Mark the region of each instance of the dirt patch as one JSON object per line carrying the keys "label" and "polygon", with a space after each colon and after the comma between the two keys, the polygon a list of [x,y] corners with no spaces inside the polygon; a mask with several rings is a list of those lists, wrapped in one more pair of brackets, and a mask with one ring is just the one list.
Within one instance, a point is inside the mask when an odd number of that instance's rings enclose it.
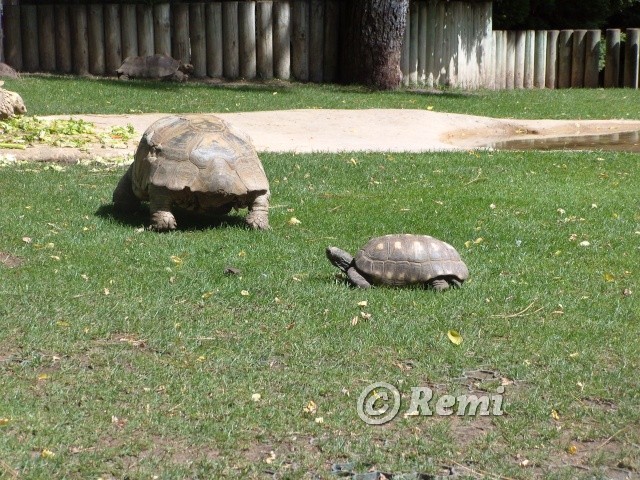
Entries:
{"label": "dirt patch", "polygon": [[24,263],[24,259],[20,257],[4,252],[0,252],[0,265],[9,268],[16,268],[20,266]]}
{"label": "dirt patch", "polygon": [[[250,134],[258,152],[295,152],[300,153],[356,151],[382,151],[407,152],[452,151],[487,147],[497,142],[514,139],[526,139],[621,133],[640,130],[640,120],[591,120],[587,121],[565,120],[515,120],[407,109],[328,110],[314,109],[258,112],[214,113]],[[24,150],[0,150],[0,159],[76,163],[83,160],[130,161],[141,135],[149,125],[166,114],[155,113],[149,114],[101,115],[81,115],[73,117],[93,123],[97,132],[105,132],[115,126],[132,126],[136,133],[124,149],[107,147],[98,144],[77,148],[30,147]],[[46,120],[69,119],[67,115],[42,117]]]}

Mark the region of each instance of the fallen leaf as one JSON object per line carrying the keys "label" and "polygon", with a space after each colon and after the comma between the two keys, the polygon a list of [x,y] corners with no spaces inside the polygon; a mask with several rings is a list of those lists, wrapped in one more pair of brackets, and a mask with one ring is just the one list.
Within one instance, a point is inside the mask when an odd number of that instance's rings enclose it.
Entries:
{"label": "fallen leaf", "polygon": [[32,238],[30,237],[24,236],[26,237],[22,237],[22,241],[29,244],[32,243]]}
{"label": "fallen leaf", "polygon": [[449,339],[452,343],[456,345],[460,345],[463,341],[463,339],[459,333],[455,330],[450,330],[446,333]]}
{"label": "fallen leaf", "polygon": [[174,255],[173,254],[170,258],[172,262],[176,264],[176,265],[180,265],[183,263],[183,259],[181,257]]}
{"label": "fallen leaf", "polygon": [[303,409],[303,410],[305,413],[314,414],[317,412],[317,404],[312,400],[310,400],[307,404]]}
{"label": "fallen leaf", "polygon": [[356,316],[351,319],[351,325],[353,326],[357,325],[358,321],[358,317]]}
{"label": "fallen leaf", "polygon": [[9,419],[7,418],[0,418],[0,426],[7,425],[9,423]]}
{"label": "fallen leaf", "polygon": [[554,408],[551,412],[551,416],[554,420],[558,421],[560,418],[559,414]]}
{"label": "fallen leaf", "polygon": [[369,304],[368,303],[365,299],[364,301],[359,301],[357,305],[361,307],[365,307]]}
{"label": "fallen leaf", "polygon": [[314,423],[320,424],[324,423],[324,421],[323,417],[316,417],[314,421],[316,422]]}
{"label": "fallen leaf", "polygon": [[48,449],[43,449],[40,454],[41,458],[51,458],[55,457],[55,453],[52,451]]}
{"label": "fallen leaf", "polygon": [[578,449],[577,448],[576,446],[572,444],[567,448],[567,452],[572,455],[574,455],[576,454]]}
{"label": "fallen leaf", "polygon": [[579,246],[583,247],[587,247],[590,246],[590,242],[589,242],[585,240],[585,241],[580,242],[579,245]]}
{"label": "fallen leaf", "polygon": [[214,293],[213,291],[209,291],[202,294],[202,299],[206,299],[205,300],[211,297]]}
{"label": "fallen leaf", "polygon": [[253,393],[251,397],[252,401],[257,402],[261,400],[261,394],[257,393]]}
{"label": "fallen leaf", "polygon": [[249,291],[245,290],[242,290],[241,293],[242,296],[248,296],[250,295]]}
{"label": "fallen leaf", "polygon": [[296,217],[292,217],[288,220],[288,224],[293,226],[298,225],[300,225],[302,222],[298,219]]}
{"label": "fallen leaf", "polygon": [[38,380],[41,381],[45,380],[49,378],[49,375],[47,374],[39,374],[37,377]]}
{"label": "fallen leaf", "polygon": [[613,282],[615,279],[614,275],[610,273],[606,272],[604,274],[604,278],[606,282]]}

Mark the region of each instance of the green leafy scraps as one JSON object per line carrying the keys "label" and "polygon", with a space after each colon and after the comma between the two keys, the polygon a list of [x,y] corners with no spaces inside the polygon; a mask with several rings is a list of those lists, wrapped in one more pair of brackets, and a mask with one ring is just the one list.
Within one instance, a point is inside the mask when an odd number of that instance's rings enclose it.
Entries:
{"label": "green leafy scraps", "polygon": [[56,147],[74,147],[79,148],[91,143],[97,143],[114,148],[125,148],[126,144],[135,134],[133,126],[129,124],[125,126],[115,126],[104,132],[97,132],[94,124],[81,119],[55,120],[50,121],[28,116],[21,116],[8,119],[0,122],[0,145],[4,145],[4,148],[23,148],[34,145],[48,145]]}

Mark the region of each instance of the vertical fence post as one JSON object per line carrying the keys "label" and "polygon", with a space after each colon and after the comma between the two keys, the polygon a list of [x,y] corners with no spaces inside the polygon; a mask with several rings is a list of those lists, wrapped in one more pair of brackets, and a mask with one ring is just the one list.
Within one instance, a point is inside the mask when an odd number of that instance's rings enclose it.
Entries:
{"label": "vertical fence post", "polygon": [[514,88],[519,89],[524,88],[525,65],[526,57],[526,31],[515,31],[515,61],[514,84]]}
{"label": "vertical fence post", "polygon": [[22,34],[22,43],[23,65],[25,70],[29,72],[35,72],[39,70],[39,55],[37,15],[37,9],[36,5],[21,5],[20,9],[20,18]]}
{"label": "vertical fence post", "polygon": [[218,2],[210,2],[205,5],[206,26],[207,64],[207,75],[214,78],[219,78],[223,76],[223,49],[222,4]]}
{"label": "vertical fence post", "polygon": [[72,72],[78,75],[87,75],[89,68],[88,39],[87,24],[87,11],[85,5],[72,5],[70,9],[71,27],[71,34],[72,56],[73,65]]}
{"label": "vertical fence post", "polygon": [[525,33],[525,64],[523,86],[526,89],[531,89],[534,83],[535,65],[535,39],[536,35],[534,30],[527,30]]}
{"label": "vertical fence post", "polygon": [[191,63],[193,66],[193,76],[197,78],[202,78],[206,76],[206,47],[205,24],[205,7],[204,3],[193,3],[189,5],[189,28],[191,52]]}
{"label": "vertical fence post", "polygon": [[547,43],[547,31],[537,31],[535,34],[535,43],[534,66],[534,77],[533,86],[537,88],[545,88],[546,65]]}
{"label": "vertical fence post", "polygon": [[340,21],[340,0],[326,0],[325,5],[324,45],[324,51],[323,66],[324,76],[323,81],[329,83],[333,82],[337,80],[338,48]]}
{"label": "vertical fence post", "polygon": [[516,31],[507,31],[506,52],[505,75],[505,88],[510,90],[515,88],[515,73],[516,69],[515,65],[516,47]]}
{"label": "vertical fence post", "polygon": [[260,2],[256,6],[256,46],[257,76],[262,79],[271,79],[273,76],[273,2],[271,1]]}
{"label": "vertical fence post", "polygon": [[423,86],[426,82],[427,70],[427,0],[422,0],[418,2],[418,46],[417,44],[418,52],[418,83]]}
{"label": "vertical fence post", "polygon": [[159,3],[153,5],[153,24],[154,46],[154,53],[160,54],[171,55],[171,11],[169,3]]}
{"label": "vertical fence post", "polygon": [[254,79],[256,76],[256,51],[255,10],[256,4],[251,1],[241,1],[238,6],[239,48],[240,76],[245,79]]}
{"label": "vertical fence post", "polygon": [[137,17],[138,52],[140,56],[149,56],[154,54],[153,10],[151,5],[146,5],[138,4],[136,13]]}
{"label": "vertical fence post", "polygon": [[172,52],[171,56],[184,64],[190,63],[190,50],[189,27],[189,4],[172,4],[172,11],[173,28],[172,35]]}
{"label": "vertical fence post", "polygon": [[105,75],[105,54],[104,21],[103,4],[91,4],[87,6],[88,26],[88,42],[89,64],[89,72],[94,75]]}
{"label": "vertical fence post", "polygon": [[131,56],[138,56],[137,26],[136,21],[136,12],[134,4],[121,4],[121,19],[122,49],[122,55],[125,59]]}
{"label": "vertical fence post", "polygon": [[552,89],[556,88],[557,76],[557,54],[559,30],[551,30],[547,31],[546,54],[545,87]]}
{"label": "vertical fence post", "polygon": [[290,23],[290,5],[288,1],[275,2],[273,7],[274,19],[274,75],[278,78],[286,80],[290,79],[291,65],[291,53],[290,40],[291,36]]}
{"label": "vertical fence post", "polygon": [[4,35],[5,61],[16,70],[20,71],[23,67],[22,43],[20,27],[20,5],[6,5],[3,7]]}
{"label": "vertical fence post", "polygon": [[427,34],[426,43],[427,41],[426,50],[427,54],[426,77],[426,86],[433,89],[436,76],[436,44],[437,13],[436,2],[438,0],[427,0]]}
{"label": "vertical fence post", "polygon": [[222,6],[223,48],[223,74],[226,79],[236,79],[239,75],[239,44],[238,21],[238,1],[232,1],[230,2],[223,2]]}
{"label": "vertical fence post", "polygon": [[71,32],[69,12],[69,5],[54,5],[54,29],[56,41],[56,71],[63,73],[70,73],[72,70],[72,59]]}
{"label": "vertical fence post", "polygon": [[600,30],[589,30],[586,35],[585,42],[585,63],[584,86],[587,88],[597,88],[599,85],[599,70],[600,48],[601,33]]}
{"label": "vertical fence post", "polygon": [[584,87],[585,63],[584,64],[585,56],[585,44],[586,30],[580,30],[575,30],[573,34],[571,71],[571,87],[574,88],[578,87],[579,88]]}
{"label": "vertical fence post", "polygon": [[297,80],[305,82],[309,80],[309,4],[303,0],[294,0],[291,9],[291,21],[292,25],[291,34],[291,68],[293,77]]}
{"label": "vertical fence post", "polygon": [[309,80],[318,83],[322,82],[323,76],[324,52],[324,33],[325,11],[325,4],[324,0],[311,0],[310,4],[309,23]]}
{"label": "vertical fence post", "polygon": [[571,70],[573,41],[572,38],[573,30],[562,30],[559,32],[557,56],[558,60],[557,88],[571,88]]}
{"label": "vertical fence post", "polygon": [[104,7],[104,24],[105,46],[105,69],[107,75],[114,75],[122,62],[121,35],[119,5],[115,4],[106,4]]}
{"label": "vertical fence post", "polygon": [[505,40],[504,31],[494,31],[494,89],[500,90],[505,88],[505,46],[504,38]]}
{"label": "vertical fence post", "polygon": [[55,41],[54,18],[54,10],[53,5],[48,4],[38,5],[38,21],[39,43],[39,54],[40,70],[47,72],[55,71],[56,67]]}
{"label": "vertical fence post", "polygon": [[640,36],[640,29],[636,28],[628,28],[626,31],[624,70],[624,87],[637,89],[639,85],[639,58]]}
{"label": "vertical fence post", "polygon": [[607,29],[606,34],[605,66],[604,85],[605,88],[616,88],[619,86],[620,68],[620,29]]}

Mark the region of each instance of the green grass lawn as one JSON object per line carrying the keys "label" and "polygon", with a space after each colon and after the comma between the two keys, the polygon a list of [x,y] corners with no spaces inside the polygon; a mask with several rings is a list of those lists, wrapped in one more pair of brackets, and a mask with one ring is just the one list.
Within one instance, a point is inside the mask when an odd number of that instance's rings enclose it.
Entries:
{"label": "green grass lawn", "polygon": [[[640,472],[639,288],[640,214],[637,155],[611,152],[463,152],[420,154],[261,154],[272,188],[271,232],[246,230],[242,211],[213,224],[186,222],[175,233],[159,234],[143,230],[147,213],[115,218],[110,207],[111,193],[125,168],[100,165],[63,166],[25,163],[0,166],[0,246],[0,478],[332,478],[331,465],[349,463],[351,471],[438,474],[447,466],[470,478],[607,478]],[[393,232],[428,233],[455,245],[470,269],[470,279],[460,289],[439,293],[419,288],[352,290],[323,254],[329,244],[355,252],[369,237]],[[405,416],[413,387],[430,387],[435,395],[494,394],[504,385],[503,416]],[[383,426],[370,426],[358,418],[357,401],[361,391],[374,381],[396,385],[402,396],[400,415]],[[410,93],[373,94],[334,87],[286,86],[293,99],[312,89],[333,98],[401,105],[413,98],[455,105],[456,98]],[[552,107],[538,102],[542,92],[513,92],[503,116],[523,116],[513,104],[538,104],[536,117]],[[489,108],[492,92],[458,96],[472,113],[498,114]],[[545,92],[549,97],[573,96],[578,118],[591,117],[587,91]],[[80,90],[103,82],[29,78],[24,83],[33,92],[49,81]],[[273,99],[277,95],[227,88],[210,90],[213,105],[218,91],[221,105],[235,95]],[[592,91],[592,96],[611,95],[610,104],[635,91]],[[264,108],[289,108],[284,100],[263,101]],[[446,337],[450,329],[459,332],[464,341],[457,346]],[[178,94],[171,97],[176,110],[189,101]],[[32,113],[66,113],[39,105]],[[105,113],[110,107],[102,102],[92,110]],[[241,270],[239,275],[225,275],[227,266]]]}
{"label": "green grass lawn", "polygon": [[95,113],[214,112],[322,108],[354,109],[373,108],[412,108],[499,117],[523,118],[578,119],[639,119],[640,90],[616,89],[523,90],[464,92],[452,90],[431,91],[417,90],[401,90],[393,92],[372,92],[359,87],[307,84],[293,84],[278,82],[215,85],[202,83],[182,83],[135,81],[120,81],[113,79],[80,79],[51,76],[28,76],[20,80],[5,80],[5,88],[19,92],[23,96],[30,115]]}

